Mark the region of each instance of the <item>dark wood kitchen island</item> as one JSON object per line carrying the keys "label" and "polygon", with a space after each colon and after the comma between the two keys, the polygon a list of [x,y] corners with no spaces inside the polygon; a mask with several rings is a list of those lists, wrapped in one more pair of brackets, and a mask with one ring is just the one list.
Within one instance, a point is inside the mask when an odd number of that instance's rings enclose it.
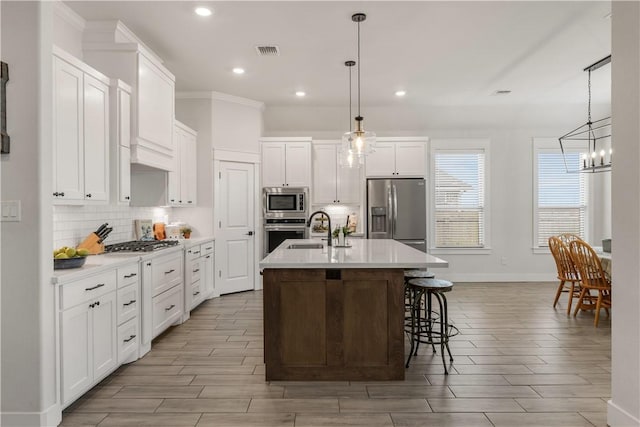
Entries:
{"label": "dark wood kitchen island", "polygon": [[290,245],[318,244],[318,240],[287,240],[259,264],[263,270],[264,319],[264,348],[267,380],[404,380],[404,268],[446,267],[449,263],[393,240],[375,239],[352,239],[352,248],[303,248],[289,249]]}

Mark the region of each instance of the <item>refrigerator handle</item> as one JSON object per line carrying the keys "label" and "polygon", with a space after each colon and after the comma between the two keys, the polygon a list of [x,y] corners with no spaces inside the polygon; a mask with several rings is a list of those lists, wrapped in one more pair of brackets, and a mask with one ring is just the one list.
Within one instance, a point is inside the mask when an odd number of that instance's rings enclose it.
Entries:
{"label": "refrigerator handle", "polygon": [[393,210],[393,200],[392,187],[390,184],[387,188],[387,204],[388,208],[387,221],[387,238],[393,238],[393,219],[395,214]]}
{"label": "refrigerator handle", "polygon": [[395,239],[397,224],[397,211],[398,207],[397,206],[397,191],[396,187],[393,183],[392,185],[393,201],[393,226],[392,230],[393,232],[393,236]]}

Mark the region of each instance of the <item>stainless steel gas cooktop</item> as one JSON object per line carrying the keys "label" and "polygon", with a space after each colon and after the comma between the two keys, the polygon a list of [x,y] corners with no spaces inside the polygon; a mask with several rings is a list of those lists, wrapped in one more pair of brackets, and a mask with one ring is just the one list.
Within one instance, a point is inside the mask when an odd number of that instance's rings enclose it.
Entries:
{"label": "stainless steel gas cooktop", "polygon": [[154,240],[152,241],[130,241],[113,244],[105,246],[105,253],[122,252],[149,252],[176,246],[179,242],[176,240]]}

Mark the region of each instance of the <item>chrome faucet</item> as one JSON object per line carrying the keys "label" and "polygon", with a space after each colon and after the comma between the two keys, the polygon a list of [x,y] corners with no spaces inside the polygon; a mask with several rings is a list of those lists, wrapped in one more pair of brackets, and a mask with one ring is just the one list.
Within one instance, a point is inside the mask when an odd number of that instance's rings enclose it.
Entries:
{"label": "chrome faucet", "polygon": [[331,220],[328,214],[322,210],[318,210],[318,211],[313,212],[310,216],[307,222],[307,227],[311,226],[311,222],[313,218],[316,214],[321,214],[326,216],[328,220],[327,245],[327,246],[331,247],[332,245],[332,237],[331,235],[332,231],[331,224]]}

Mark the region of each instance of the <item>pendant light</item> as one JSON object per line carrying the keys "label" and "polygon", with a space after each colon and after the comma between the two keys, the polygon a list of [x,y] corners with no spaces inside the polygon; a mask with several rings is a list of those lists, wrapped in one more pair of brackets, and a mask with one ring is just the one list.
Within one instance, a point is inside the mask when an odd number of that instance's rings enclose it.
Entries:
{"label": "pendant light", "polygon": [[[586,123],[559,138],[560,146],[567,172],[586,172],[593,173],[610,171],[612,164],[611,131],[611,117],[606,117],[592,122],[591,113],[591,72],[611,62],[611,55],[610,55],[590,65],[583,70],[588,72],[588,115]],[[567,155],[564,150],[572,144],[586,144],[586,147],[582,146],[581,149],[587,149],[581,155],[580,166],[567,161]]]}
{"label": "pendant light", "polygon": [[[361,156],[359,157],[354,155],[354,151],[350,147],[343,144],[339,150],[339,166],[345,168],[359,168],[365,159]],[[352,70],[356,63],[354,60],[348,60],[343,64],[347,67],[349,75],[349,114],[348,123],[350,131],[347,133],[351,133],[352,129]]]}
{"label": "pendant light", "polygon": [[342,138],[343,152],[351,154],[354,158],[353,164],[363,162],[363,158],[375,150],[375,143],[376,137],[375,133],[369,131],[365,131],[363,125],[363,118],[360,111],[361,101],[361,93],[360,89],[361,85],[360,77],[361,71],[360,46],[360,23],[366,20],[366,14],[362,13],[357,13],[352,15],[352,21],[357,24],[357,67],[358,71],[357,80],[357,101],[358,113],[355,119],[355,130],[345,133]]}

